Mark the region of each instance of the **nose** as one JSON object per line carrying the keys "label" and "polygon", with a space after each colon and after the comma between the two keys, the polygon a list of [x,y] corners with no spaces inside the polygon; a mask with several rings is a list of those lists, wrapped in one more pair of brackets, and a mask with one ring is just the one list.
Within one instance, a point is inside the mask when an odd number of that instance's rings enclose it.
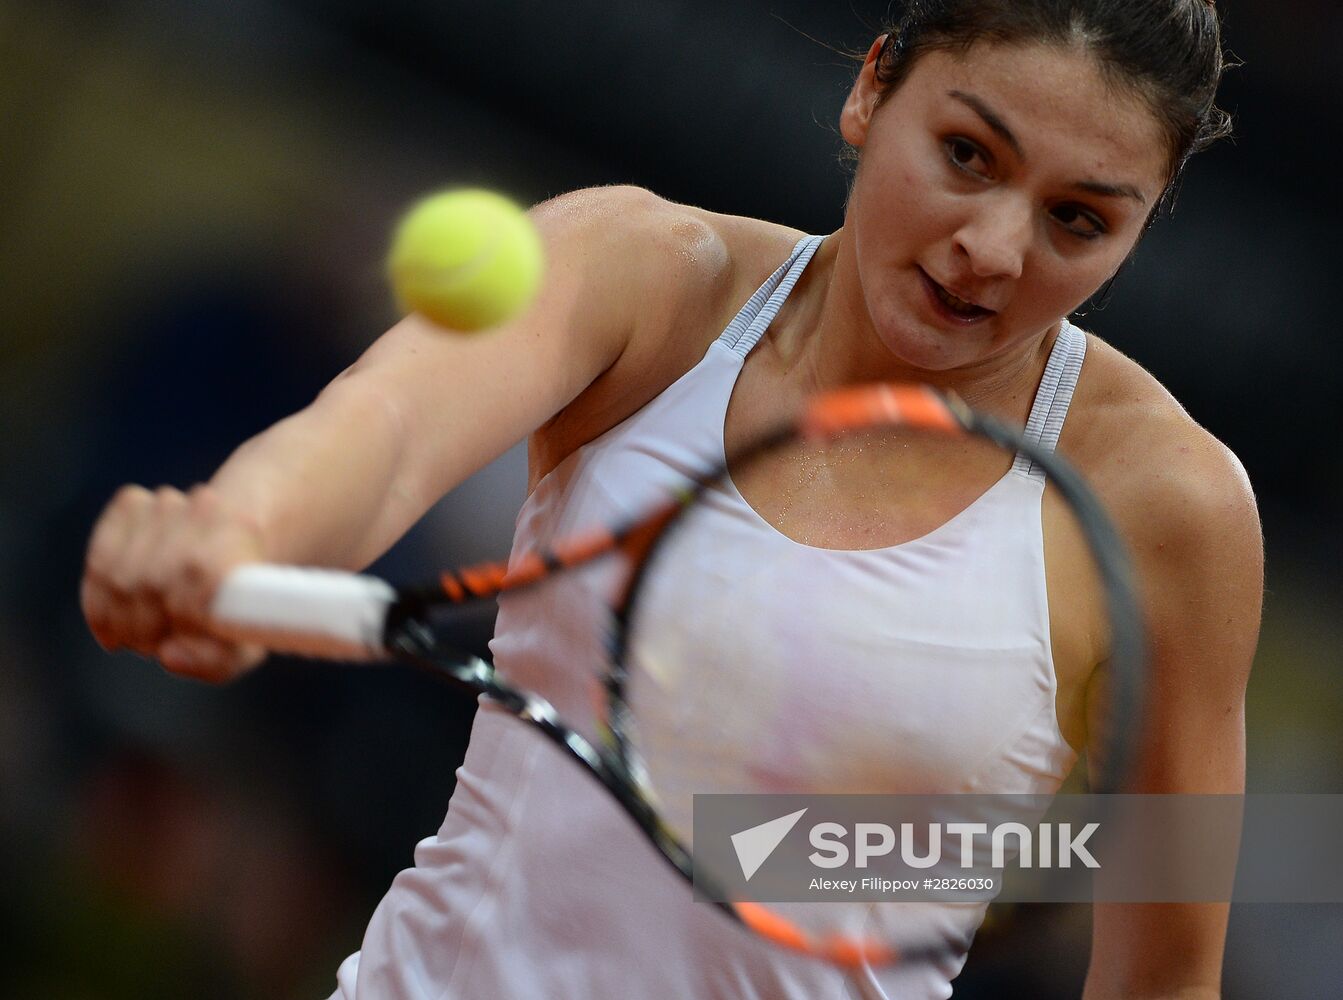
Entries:
{"label": "nose", "polygon": [[979,278],[1018,278],[1021,274],[1033,234],[1033,214],[1028,206],[1014,198],[1003,197],[978,203],[975,212],[965,220],[956,233],[954,241],[957,252],[964,255],[970,270]]}

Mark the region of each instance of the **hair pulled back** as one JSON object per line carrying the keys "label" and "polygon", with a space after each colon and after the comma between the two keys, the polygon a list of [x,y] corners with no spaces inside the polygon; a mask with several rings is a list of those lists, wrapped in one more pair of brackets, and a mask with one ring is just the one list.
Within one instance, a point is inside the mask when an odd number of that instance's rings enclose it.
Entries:
{"label": "hair pulled back", "polygon": [[1145,99],[1165,131],[1169,156],[1169,195],[1191,156],[1231,133],[1231,117],[1215,105],[1216,92],[1225,66],[1217,11],[1212,0],[908,0],[898,21],[886,28],[887,39],[876,63],[876,77],[883,102],[898,89],[922,56],[933,51],[964,52],[976,43],[1020,44],[1039,43],[1083,47],[1096,58],[1102,72],[1113,85],[1132,87]]}

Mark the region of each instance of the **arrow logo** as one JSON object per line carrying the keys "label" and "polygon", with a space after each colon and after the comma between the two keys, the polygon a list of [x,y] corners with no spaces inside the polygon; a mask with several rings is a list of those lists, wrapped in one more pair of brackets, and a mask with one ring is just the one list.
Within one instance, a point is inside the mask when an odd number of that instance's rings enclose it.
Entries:
{"label": "arrow logo", "polygon": [[744,877],[748,882],[770,856],[808,809],[803,809],[731,835],[731,839]]}

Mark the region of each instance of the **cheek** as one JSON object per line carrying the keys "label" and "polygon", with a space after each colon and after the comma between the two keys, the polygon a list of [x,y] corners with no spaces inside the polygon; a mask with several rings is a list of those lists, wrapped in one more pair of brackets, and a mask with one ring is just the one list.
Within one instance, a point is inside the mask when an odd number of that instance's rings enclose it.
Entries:
{"label": "cheek", "polygon": [[861,188],[854,193],[862,195],[851,206],[857,210],[857,217],[850,220],[855,225],[860,243],[872,249],[884,247],[890,250],[902,249],[909,253],[914,247],[936,237],[939,232],[948,228],[949,210],[928,169],[906,159],[871,169],[866,177],[860,177]]}
{"label": "cheek", "polygon": [[946,175],[947,163],[938,145],[922,137],[894,144],[888,168],[882,174],[894,196],[915,205],[922,204],[927,198],[944,193],[947,179]]}
{"label": "cheek", "polygon": [[1054,251],[1046,250],[1027,273],[1027,279],[1014,300],[1021,312],[1034,320],[1038,318],[1049,322],[1073,312],[1085,303],[1109,278],[1114,271],[1108,260],[1103,263],[1064,260],[1052,255]]}
{"label": "cheek", "polygon": [[1133,252],[1139,236],[1128,222],[1121,222],[1109,235],[1094,242],[1081,244],[1055,228],[1054,223],[1046,218],[1040,248],[1033,262],[1031,287],[1066,314],[1080,307],[1113,278]]}
{"label": "cheek", "polygon": [[874,123],[868,142],[862,151],[856,186],[865,189],[866,201],[875,209],[888,213],[896,208],[917,203],[920,195],[928,191],[934,180],[931,172],[936,158],[915,127],[889,115],[889,107]]}

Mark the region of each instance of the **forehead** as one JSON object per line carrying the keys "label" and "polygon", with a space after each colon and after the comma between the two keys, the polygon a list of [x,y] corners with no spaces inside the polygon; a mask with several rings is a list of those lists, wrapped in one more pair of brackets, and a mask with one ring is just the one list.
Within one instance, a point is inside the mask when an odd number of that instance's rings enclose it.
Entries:
{"label": "forehead", "polygon": [[1164,185],[1168,154],[1163,126],[1136,88],[1116,84],[1106,77],[1096,59],[1082,47],[1033,43],[1018,45],[978,43],[963,52],[930,51],[919,60],[893,100],[908,99],[919,103],[929,115],[968,108],[950,94],[971,95],[992,110],[1013,131],[1028,159],[1066,160],[1070,167],[1108,174],[1107,180],[1121,173],[1126,181],[1158,190]]}

